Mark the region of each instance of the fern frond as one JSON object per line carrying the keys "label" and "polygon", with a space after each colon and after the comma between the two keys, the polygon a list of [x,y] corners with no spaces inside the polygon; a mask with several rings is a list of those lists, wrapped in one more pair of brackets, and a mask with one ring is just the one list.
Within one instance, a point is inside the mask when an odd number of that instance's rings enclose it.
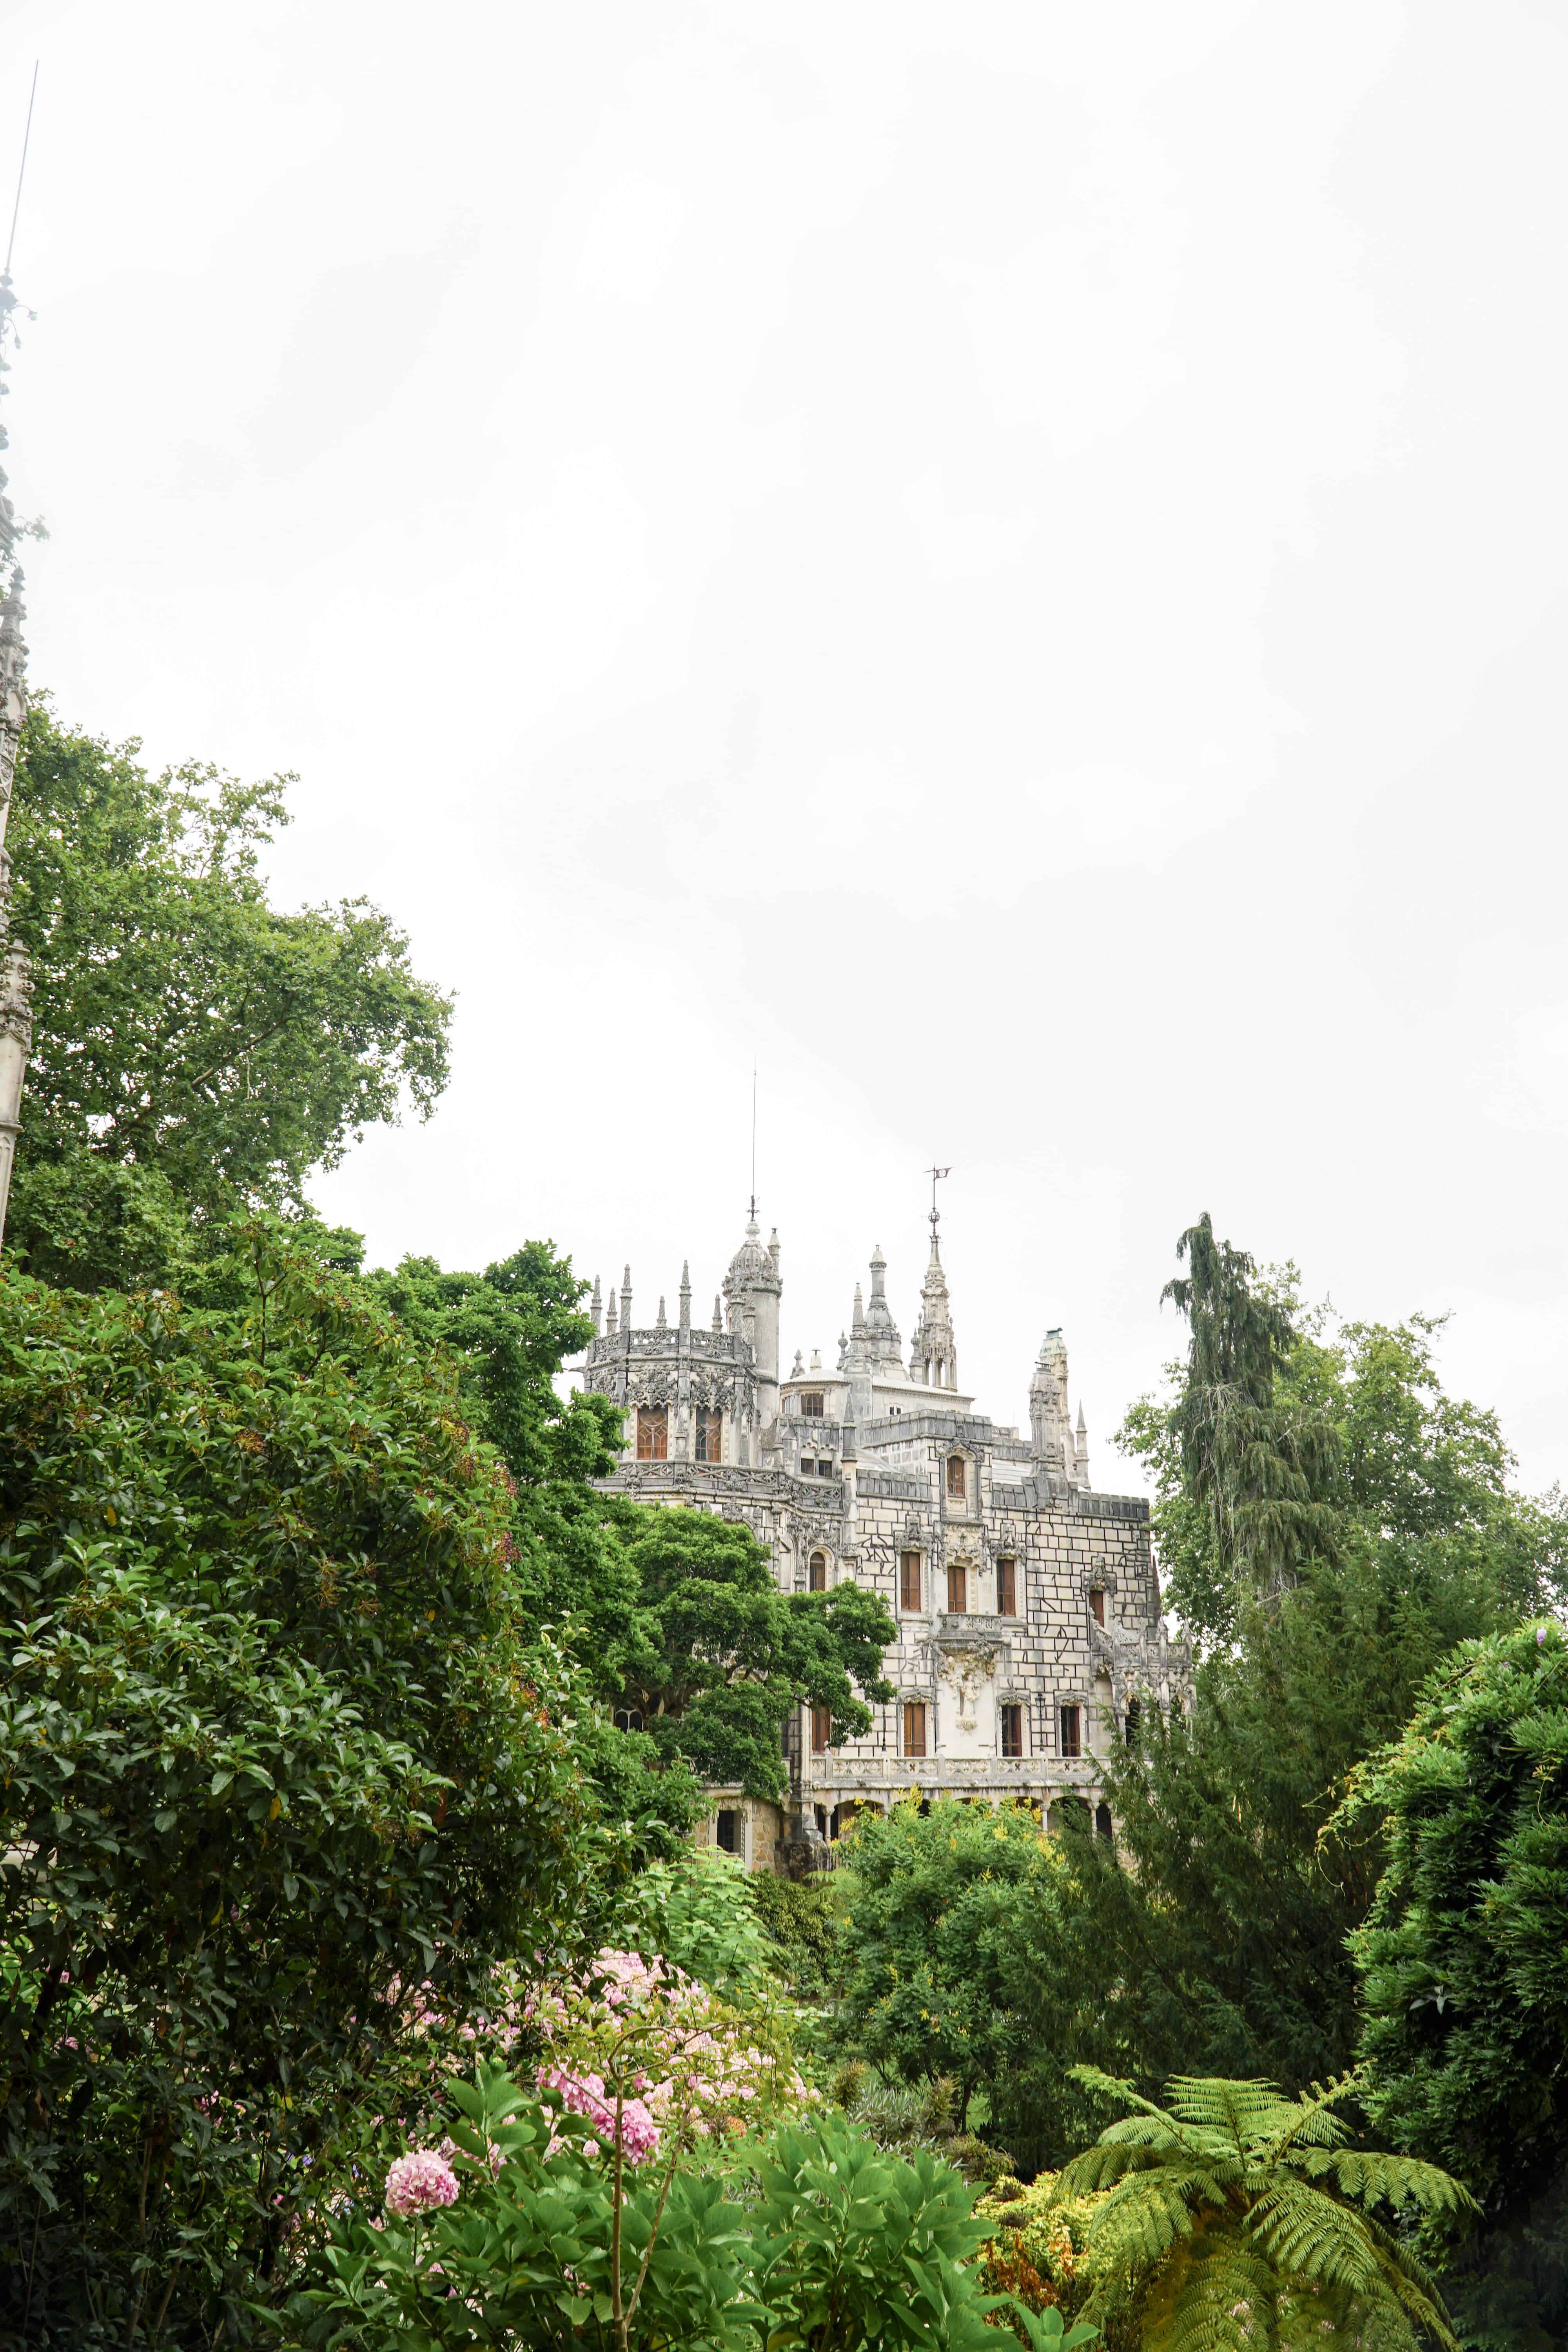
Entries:
{"label": "fern frond", "polygon": [[1293,2118],[1268,2146],[1265,2161],[1279,2161],[1298,2146],[1340,2147],[1350,2137],[1348,2128],[1332,2110],[1354,2091],[1358,2077],[1352,2069],[1341,2077],[1325,2084],[1314,2084],[1304,2098],[1289,2104]]}
{"label": "fern frond", "polygon": [[1312,2152],[1301,2160],[1301,2168],[1313,2179],[1331,2174],[1342,2192],[1363,2205],[1386,2203],[1397,2211],[1407,2203],[1432,2214],[1457,2214],[1476,2210],[1476,2200],[1462,2184],[1436,2166],[1386,2152],[1337,2151]]}
{"label": "fern frond", "polygon": [[1247,2228],[1268,2260],[1283,2273],[1361,2294],[1373,2291],[1384,2273],[1363,2219],[1322,2191],[1288,2176],[1277,2181],[1258,2199],[1247,2217]]}
{"label": "fern frond", "polygon": [[1145,2342],[1157,2343],[1163,2352],[1256,2352],[1258,2346],[1274,2340],[1274,2285],[1267,2266],[1233,2241],[1195,2257],[1185,2269],[1166,2308],[1145,2334]]}
{"label": "fern frond", "polygon": [[1161,2151],[1101,2142],[1081,2152],[1067,2163],[1057,2175],[1053,2202],[1061,2203],[1077,2197],[1092,2194],[1117,2182],[1125,2176],[1157,2169],[1167,2160]]}

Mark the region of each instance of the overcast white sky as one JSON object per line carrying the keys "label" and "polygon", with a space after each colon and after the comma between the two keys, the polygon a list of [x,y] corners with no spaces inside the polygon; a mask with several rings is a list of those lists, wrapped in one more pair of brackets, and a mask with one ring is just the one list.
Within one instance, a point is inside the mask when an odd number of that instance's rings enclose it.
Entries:
{"label": "overcast white sky", "polygon": [[907,1339],[923,1261],[924,1166],[951,1162],[944,1228],[964,1384],[1013,1422],[1044,1327],[1064,1324],[1100,1486],[1130,1483],[1109,1433],[1177,1341],[1156,1303],[1177,1233],[1198,1213],[1353,1315],[1451,1309],[1449,1379],[1501,1412],[1530,1485],[1568,1475],[1564,872],[1568,5],[237,5],[56,1],[0,13],[0,178],[14,169],[33,57],[43,60],[16,278],[35,310],[7,404],[17,500],[53,533],[28,561],[33,671],[68,718],[173,757],[301,777],[272,869],[286,901],[368,892],[409,929],[419,969],[458,992],[454,1084],[432,1125],[377,1132],[318,1193],[385,1261],[411,1248],[469,1265],[548,1234],[590,1275],[632,1265],[640,1321],[690,1267],[707,1306],[745,1219],[752,1062],[761,1066],[759,1194],[784,1244],[784,1346],[833,1348],[874,1242]]}

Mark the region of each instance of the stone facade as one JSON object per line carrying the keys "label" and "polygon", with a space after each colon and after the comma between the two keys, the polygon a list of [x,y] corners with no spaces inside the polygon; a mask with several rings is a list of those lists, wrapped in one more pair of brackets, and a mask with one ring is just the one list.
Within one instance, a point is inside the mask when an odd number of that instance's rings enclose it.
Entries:
{"label": "stone facade", "polygon": [[715,1832],[755,1867],[812,1867],[858,1808],[945,1793],[1028,1800],[1049,1823],[1064,1801],[1080,1800],[1108,1830],[1099,1759],[1128,1732],[1129,1708],[1190,1705],[1191,1657],[1164,1633],[1145,1500],[1092,1491],[1084,1413],[1069,1423],[1067,1352],[1060,1331],[1047,1332],[1031,1381],[1029,1434],[992,1423],[958,1388],[957,1344],[933,1213],[930,1255],[908,1365],[888,1299],[880,1249],[872,1254],[868,1304],[859,1289],[831,1372],[816,1354],[779,1377],[781,1254],[776,1234],[764,1248],[753,1215],[706,1331],[691,1328],[689,1279],[683,1269],[677,1321],[634,1327],[629,1268],[618,1300],[594,1288],[595,1338],[582,1364],[582,1381],[625,1409],[626,1454],[609,1486],[642,1498],[709,1510],[746,1524],[770,1552],[782,1589],[805,1592],[849,1580],[882,1594],[900,1631],[883,1667],[896,1692],[863,1738],[830,1747],[805,1708],[785,1729],[791,1791],[784,1808],[762,1806],[735,1790],[715,1790]]}

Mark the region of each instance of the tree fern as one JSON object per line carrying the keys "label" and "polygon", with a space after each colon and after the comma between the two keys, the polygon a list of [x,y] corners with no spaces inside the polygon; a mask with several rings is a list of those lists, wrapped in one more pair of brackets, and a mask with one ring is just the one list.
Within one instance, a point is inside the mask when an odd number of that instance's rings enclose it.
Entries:
{"label": "tree fern", "polygon": [[1464,2188],[1436,2168],[1384,2153],[1352,2149],[1339,2108],[1354,2088],[1350,2075],[1291,2101],[1268,2082],[1183,2076],[1171,2083],[1163,2108],[1095,2069],[1075,2069],[1082,2080],[1132,2109],[1061,2170],[1056,2187],[1058,2199],[1104,2191],[1089,2228],[1086,2271],[1094,2282],[1085,2318],[1130,2320],[1151,2352],[1249,2352],[1320,2343],[1330,2331],[1353,2331],[1369,2352],[1412,2352],[1426,2340],[1457,2352],[1456,2341],[1429,2274],[1381,2214],[1456,2215],[1472,2204]]}

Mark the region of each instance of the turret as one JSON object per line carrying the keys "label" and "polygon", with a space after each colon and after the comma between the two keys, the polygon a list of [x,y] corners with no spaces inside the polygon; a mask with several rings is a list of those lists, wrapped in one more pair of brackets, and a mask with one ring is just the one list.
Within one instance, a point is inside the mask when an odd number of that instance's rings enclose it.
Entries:
{"label": "turret", "polygon": [[1089,1490],[1088,1433],[1083,1407],[1080,1399],[1074,1448],[1076,1482],[1081,1489]]}
{"label": "turret", "polygon": [[767,1248],[762,1247],[753,1203],[743,1243],[732,1260],[723,1283],[731,1331],[750,1339],[756,1370],[758,1422],[763,1431],[776,1418],[779,1407],[779,1313],[782,1286],[779,1244],[775,1230]]}
{"label": "turret", "polygon": [[1060,1328],[1047,1331],[1031,1382],[1029,1393],[1032,1451],[1042,1465],[1056,1475],[1070,1479],[1076,1476],[1076,1459],[1068,1403],[1068,1356]]}

